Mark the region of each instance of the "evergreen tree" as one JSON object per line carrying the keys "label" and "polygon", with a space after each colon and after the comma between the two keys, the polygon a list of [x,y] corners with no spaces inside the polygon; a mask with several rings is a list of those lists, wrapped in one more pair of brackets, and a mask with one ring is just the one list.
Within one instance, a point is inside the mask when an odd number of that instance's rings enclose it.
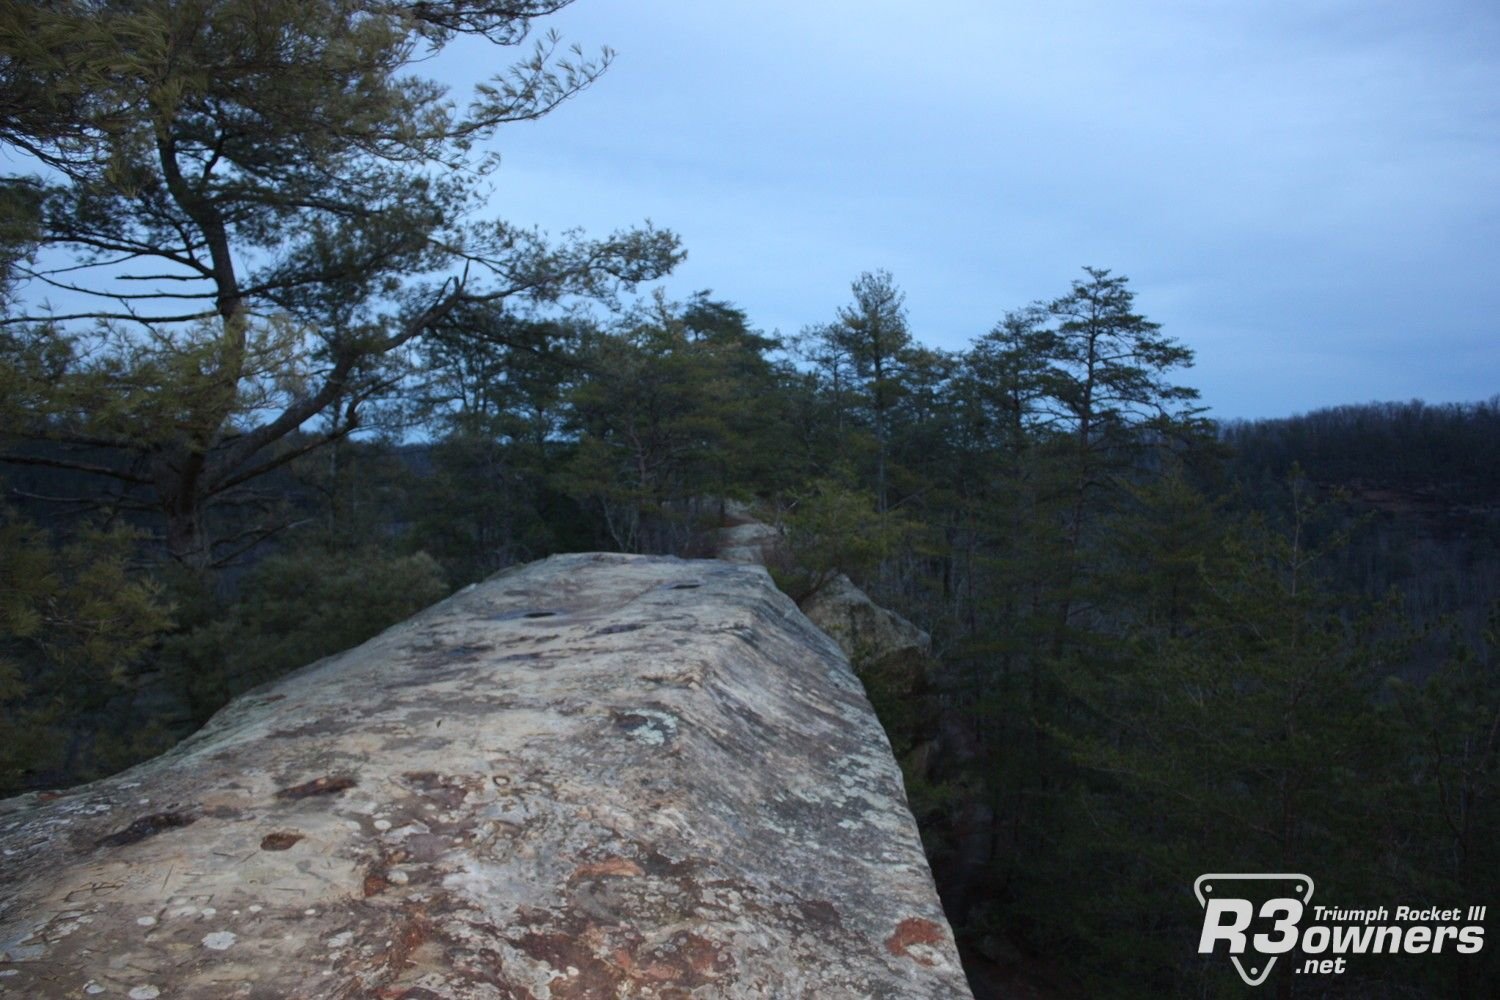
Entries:
{"label": "evergreen tree", "polygon": [[131,560],[135,540],[127,529],[84,525],[59,544],[6,507],[0,507],[0,797],[108,772],[129,760],[132,749],[153,752],[163,749],[162,734],[141,729],[131,732],[126,720],[108,711],[129,698],[143,656],[171,625],[171,610],[157,585],[138,576]]}
{"label": "evergreen tree", "polygon": [[202,724],[231,697],[332,654],[349,649],[439,600],[450,592],[439,565],[425,553],[403,554],[371,546],[308,544],[266,557],[247,573],[232,601],[207,590],[194,591],[179,612],[182,627],[164,639],[154,661],[165,688],[185,704],[194,724]]}
{"label": "evergreen tree", "polygon": [[[1176,941],[1191,936],[1200,914],[1175,907],[1173,899],[1203,871],[1316,871],[1319,887],[1337,898],[1367,898],[1385,885],[1370,853],[1385,846],[1369,818],[1404,768],[1395,732],[1378,707],[1378,692],[1398,659],[1385,608],[1361,607],[1347,596],[1320,585],[1313,568],[1328,552],[1309,545],[1310,526],[1317,517],[1305,481],[1292,480],[1288,530],[1282,534],[1255,522],[1226,529],[1216,525],[1212,508],[1174,478],[1141,497],[1140,529],[1119,547],[1137,569],[1114,584],[1136,596],[1134,612],[1116,644],[1072,660],[1060,676],[1081,710],[1054,735],[1091,774],[1074,784],[1079,809],[1095,818],[1110,847],[1093,860],[1091,882],[1079,884],[1077,910],[1099,921],[1079,928],[1082,944],[1097,954],[1092,964],[1136,963],[1143,995],[1225,990],[1238,986],[1225,962],[1194,968]],[[1119,919],[1160,932],[1125,943],[1116,932]],[[1279,970],[1278,996],[1293,995],[1290,967]],[[1110,904],[1087,902],[1103,891]]]}
{"label": "evergreen tree", "polygon": [[582,355],[590,373],[570,394],[570,422],[578,442],[565,477],[568,488],[599,513],[613,546],[625,551],[685,553],[706,527],[717,526],[723,500],[774,488],[779,463],[774,443],[783,424],[776,398],[779,374],[763,354],[774,342],[746,329],[744,314],[724,303],[711,303],[701,296],[686,309],[658,294],[649,304],[625,317],[619,328],[596,335]]}
{"label": "evergreen tree", "polygon": [[[84,304],[57,311],[41,308],[7,318],[0,392],[28,400],[27,419],[5,427],[4,461],[82,471],[110,483],[119,504],[151,511],[160,519],[172,558],[200,567],[221,561],[205,512],[254,479],[359,427],[369,404],[401,381],[408,349],[459,309],[508,299],[547,303],[566,295],[595,296],[664,273],[679,258],[674,236],[646,228],[595,241],[571,239],[554,246],[532,231],[472,218],[479,182],[494,162],[478,146],[506,123],[541,117],[594,82],[610,60],[557,52],[557,38],[548,35],[509,71],[480,86],[463,110],[415,69],[460,36],[511,46],[527,39],[532,21],[566,2],[341,3],[246,0],[150,0],[146,2],[12,4],[0,24],[1,138],[50,171],[3,181],[6,210],[58,264],[39,269],[6,250],[9,271]],[[318,433],[291,437],[319,414],[327,417]]]}
{"label": "evergreen tree", "polygon": [[1079,600],[1075,588],[1088,585],[1080,556],[1086,530],[1098,521],[1095,514],[1146,446],[1201,429],[1193,403],[1197,390],[1170,382],[1169,372],[1192,364],[1192,351],[1162,334],[1159,325],[1134,312],[1134,295],[1124,277],[1114,277],[1105,269],[1085,268],[1088,280],[1075,280],[1070,293],[1052,301],[1046,309],[1055,326],[1035,340],[1047,359],[1039,424],[1060,456],[1063,545],[1062,579],[1057,602],[1053,654],[1061,653]]}
{"label": "evergreen tree", "polygon": [[851,285],[854,302],[839,309],[837,323],[824,328],[825,352],[831,358],[847,359],[853,372],[862,383],[863,406],[867,409],[875,444],[874,494],[881,512],[889,507],[888,471],[891,413],[902,390],[902,376],[911,342],[904,305],[904,295],[895,284],[890,272],[883,271],[863,272]]}
{"label": "evergreen tree", "polygon": [[[1500,822],[1500,676],[1495,653],[1500,647],[1500,602],[1494,603],[1480,641],[1469,643],[1452,623],[1427,635],[1420,648],[1438,664],[1432,675],[1419,684],[1392,678],[1394,745],[1404,751],[1400,779],[1387,783],[1381,829],[1388,845],[1380,865],[1385,884],[1397,898],[1494,899],[1500,890],[1500,843],[1493,834]],[[1500,959],[1487,943],[1480,955],[1402,968],[1403,979],[1430,983],[1435,994],[1478,1000],[1500,980]]]}
{"label": "evergreen tree", "polygon": [[422,343],[422,421],[435,439],[421,454],[430,464],[414,490],[414,540],[446,565],[455,584],[474,581],[507,566],[565,548],[587,547],[596,534],[587,528],[588,516],[570,501],[557,481],[570,447],[564,439],[567,394],[587,375],[578,353],[589,332],[582,322],[526,318],[491,307],[458,310]]}

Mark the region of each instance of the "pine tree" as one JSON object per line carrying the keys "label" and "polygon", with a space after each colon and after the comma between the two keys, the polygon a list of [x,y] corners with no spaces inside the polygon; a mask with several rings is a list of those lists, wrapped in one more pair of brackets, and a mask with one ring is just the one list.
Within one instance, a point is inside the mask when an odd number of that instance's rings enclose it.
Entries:
{"label": "pine tree", "polygon": [[904,305],[904,297],[888,271],[863,272],[851,285],[854,302],[839,309],[837,323],[824,328],[823,333],[830,355],[847,358],[854,374],[861,380],[864,406],[868,411],[875,444],[875,464],[873,487],[879,509],[884,512],[890,506],[889,483],[890,423],[892,411],[902,390],[902,376],[911,342]]}
{"label": "pine tree", "polygon": [[[371,404],[404,380],[409,349],[462,309],[512,299],[546,304],[568,295],[598,296],[666,272],[679,257],[674,236],[647,228],[596,240],[570,239],[554,245],[533,231],[474,218],[480,183],[495,161],[479,145],[504,125],[545,115],[595,82],[611,57],[563,53],[549,34],[511,69],[479,87],[462,109],[417,69],[460,36],[506,46],[526,41],[534,19],[566,6],[566,0],[361,4],[248,0],[8,4],[0,21],[0,138],[47,171],[4,179],[1,248],[9,275],[30,281],[29,293],[63,294],[77,307],[33,308],[4,318],[0,394],[26,399],[26,419],[6,426],[0,460],[74,470],[103,480],[119,505],[150,511],[160,520],[172,558],[198,567],[220,563],[233,552],[214,536],[208,509],[243,494],[257,478],[360,427]],[[11,247],[18,232],[47,253],[42,267]],[[317,433],[292,436],[319,415],[325,418]]]}
{"label": "pine tree", "polygon": [[772,491],[781,475],[780,452],[774,442],[781,436],[784,419],[777,404],[779,374],[764,354],[775,342],[748,330],[743,312],[701,296],[685,307],[658,294],[650,303],[626,316],[617,329],[598,333],[585,348],[581,359],[590,372],[569,394],[570,430],[578,440],[565,477],[566,487],[600,513],[612,544],[623,551],[685,553],[710,521],[715,528],[723,500]]}
{"label": "pine tree", "polygon": [[[1113,919],[1163,929],[1160,940],[1126,958],[1113,928],[1104,922],[1085,931],[1086,944],[1103,962],[1136,961],[1157,992],[1198,992],[1233,973],[1218,964],[1193,970],[1186,956],[1172,952],[1176,936],[1188,937],[1198,914],[1175,907],[1174,897],[1204,871],[1307,871],[1334,898],[1363,898],[1381,884],[1370,851],[1383,840],[1369,819],[1403,765],[1394,729],[1378,707],[1379,692],[1399,653],[1386,608],[1361,606],[1322,584],[1317,569],[1329,552],[1308,542],[1317,513],[1304,480],[1292,480],[1287,531],[1276,532],[1256,522],[1221,529],[1211,507],[1171,481],[1141,498],[1136,538],[1124,540],[1120,550],[1140,568],[1117,582],[1136,598],[1118,644],[1072,660],[1060,676],[1078,710],[1054,734],[1088,776],[1075,785],[1079,807],[1096,818],[1111,847],[1109,865],[1092,873],[1117,900]],[[1277,995],[1291,996],[1290,980],[1281,979]]]}
{"label": "pine tree", "polygon": [[135,541],[130,531],[85,525],[58,544],[35,525],[0,506],[0,797],[100,773],[109,764],[112,751],[97,738],[101,729],[120,730],[118,717],[101,727],[96,722],[111,701],[129,693],[141,657],[171,625],[171,610],[157,584],[137,574],[131,560]]}

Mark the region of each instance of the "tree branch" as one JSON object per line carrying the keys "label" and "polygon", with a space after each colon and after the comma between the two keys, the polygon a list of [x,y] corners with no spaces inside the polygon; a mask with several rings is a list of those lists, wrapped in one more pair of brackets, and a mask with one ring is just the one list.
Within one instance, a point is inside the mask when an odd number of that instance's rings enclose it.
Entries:
{"label": "tree branch", "polygon": [[151,485],[152,481],[148,478],[137,474],[92,463],[66,459],[59,459],[42,456],[27,456],[11,454],[0,454],[0,462],[12,464],[40,466],[64,469],[98,475],[139,485]]}

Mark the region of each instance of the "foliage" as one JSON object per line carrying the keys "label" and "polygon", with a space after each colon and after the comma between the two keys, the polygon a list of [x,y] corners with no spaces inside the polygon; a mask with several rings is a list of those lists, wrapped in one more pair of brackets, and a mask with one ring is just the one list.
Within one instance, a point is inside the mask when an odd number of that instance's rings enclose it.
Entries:
{"label": "foliage", "polygon": [[[494,162],[479,146],[507,123],[540,117],[593,83],[610,60],[557,53],[557,38],[547,35],[513,69],[480,86],[462,111],[418,67],[457,38],[470,35],[501,46],[522,43],[533,20],[566,2],[404,4],[235,0],[154,0],[9,6],[0,27],[0,56],[10,101],[0,108],[0,137],[50,171],[3,181],[5,219],[31,219],[34,245],[50,252],[46,268],[27,264],[20,252],[4,251],[7,272],[85,303],[74,312],[37,311],[8,317],[1,391],[28,398],[27,419],[9,427],[0,454],[7,463],[78,469],[107,481],[118,507],[152,512],[174,559],[199,567],[223,564],[244,549],[209,535],[204,508],[236,502],[265,473],[360,428],[367,410],[405,378],[411,348],[462,311],[508,300],[547,304],[568,296],[598,297],[667,272],[679,257],[675,236],[648,227],[592,241],[572,236],[557,244],[501,221],[472,221],[480,182]],[[293,442],[289,436],[321,416],[321,430]],[[35,204],[30,216],[9,206]]]}
{"label": "foliage", "polygon": [[371,548],[340,551],[313,547],[268,556],[242,580],[237,598],[230,606],[201,594],[185,609],[194,620],[165,642],[157,662],[173,687],[182,693],[200,723],[231,697],[319,659],[358,644],[440,599],[449,592],[439,565],[425,553],[390,555]]}
{"label": "foliage", "polygon": [[1431,405],[1415,402],[1336,407],[1286,419],[1230,424],[1221,429],[1222,437],[1233,449],[1228,469],[1240,486],[1243,506],[1269,511],[1276,483],[1295,464],[1329,502],[1340,504],[1349,541],[1325,573],[1373,597],[1397,590],[1415,624],[1436,627],[1445,616],[1452,615],[1465,643],[1481,645],[1489,607],[1500,598],[1500,455],[1500,399],[1465,405]]}
{"label": "foliage", "polygon": [[89,720],[111,701],[129,693],[144,654],[172,622],[159,586],[133,572],[132,561],[135,539],[130,531],[86,526],[56,546],[38,527],[0,508],[0,713],[0,795],[51,783],[76,774],[94,774],[109,749],[88,736]]}
{"label": "foliage", "polygon": [[775,443],[779,420],[774,395],[779,375],[764,355],[775,343],[750,330],[743,313],[702,293],[685,307],[660,296],[624,317],[617,329],[598,333],[585,346],[582,361],[591,376],[578,382],[569,396],[570,428],[576,435],[576,448],[564,475],[569,490],[597,512],[613,545],[623,551],[684,553],[704,529],[717,527],[722,501],[776,486]]}
{"label": "foliage", "polygon": [[862,579],[873,575],[883,560],[898,546],[911,528],[899,515],[880,511],[874,494],[847,486],[837,479],[814,479],[805,489],[792,495],[784,526],[788,556],[784,564],[774,567],[778,586],[801,603],[842,572]]}
{"label": "foliage", "polygon": [[[1391,730],[1376,709],[1376,695],[1393,662],[1393,650],[1377,638],[1385,632],[1375,615],[1353,618],[1354,603],[1311,585],[1307,566],[1321,555],[1305,548],[1306,507],[1294,511],[1292,532],[1283,538],[1252,524],[1230,530],[1201,557],[1196,591],[1182,607],[1183,581],[1170,564],[1146,587],[1178,594],[1178,612],[1136,628],[1125,646],[1102,661],[1071,664],[1064,681],[1088,712],[1087,722],[1057,736],[1081,764],[1112,779],[1090,784],[1092,798],[1113,843],[1128,845],[1133,864],[1109,871],[1109,877],[1151,898],[1153,884],[1186,885],[1203,870],[1301,871],[1317,858],[1319,884],[1344,896],[1364,896],[1367,859],[1348,848],[1366,837],[1365,824],[1377,790],[1397,775]],[[1092,945],[1107,953],[1119,946],[1107,926],[1092,931]],[[1174,957],[1165,952],[1154,960],[1168,966]],[[1195,915],[1182,915],[1186,934]]]}
{"label": "foliage", "polygon": [[882,511],[889,506],[888,489],[892,412],[904,391],[904,369],[913,347],[904,306],[904,296],[888,271],[865,272],[850,285],[854,302],[837,310],[837,322],[804,331],[808,354],[816,364],[832,399],[836,424],[842,433],[846,421],[869,429],[873,445],[873,486],[877,504]]}
{"label": "foliage", "polygon": [[[1383,884],[1408,898],[1492,899],[1500,879],[1500,845],[1492,834],[1500,822],[1500,667],[1494,656],[1500,645],[1500,603],[1491,606],[1486,629],[1479,643],[1471,643],[1452,622],[1424,636],[1432,645],[1436,668],[1422,684],[1391,680],[1392,746],[1404,751],[1401,780],[1389,782],[1382,790],[1380,825],[1389,845],[1379,865]],[[1500,978],[1500,956],[1487,947],[1471,961],[1411,963],[1400,969],[1400,983],[1418,983],[1433,996],[1482,997]]]}

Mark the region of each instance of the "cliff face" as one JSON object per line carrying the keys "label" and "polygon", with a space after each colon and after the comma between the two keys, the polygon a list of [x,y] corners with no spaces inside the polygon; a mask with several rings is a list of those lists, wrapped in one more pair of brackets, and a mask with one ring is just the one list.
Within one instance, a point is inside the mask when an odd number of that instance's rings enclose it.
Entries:
{"label": "cliff face", "polygon": [[473,587],[365,644],[239,699],[175,751],[123,774],[59,797],[29,796],[0,803],[0,991],[20,996],[506,998],[969,997],[885,737],[840,650],[775,589],[763,569],[720,562],[592,555],[554,557]]}

